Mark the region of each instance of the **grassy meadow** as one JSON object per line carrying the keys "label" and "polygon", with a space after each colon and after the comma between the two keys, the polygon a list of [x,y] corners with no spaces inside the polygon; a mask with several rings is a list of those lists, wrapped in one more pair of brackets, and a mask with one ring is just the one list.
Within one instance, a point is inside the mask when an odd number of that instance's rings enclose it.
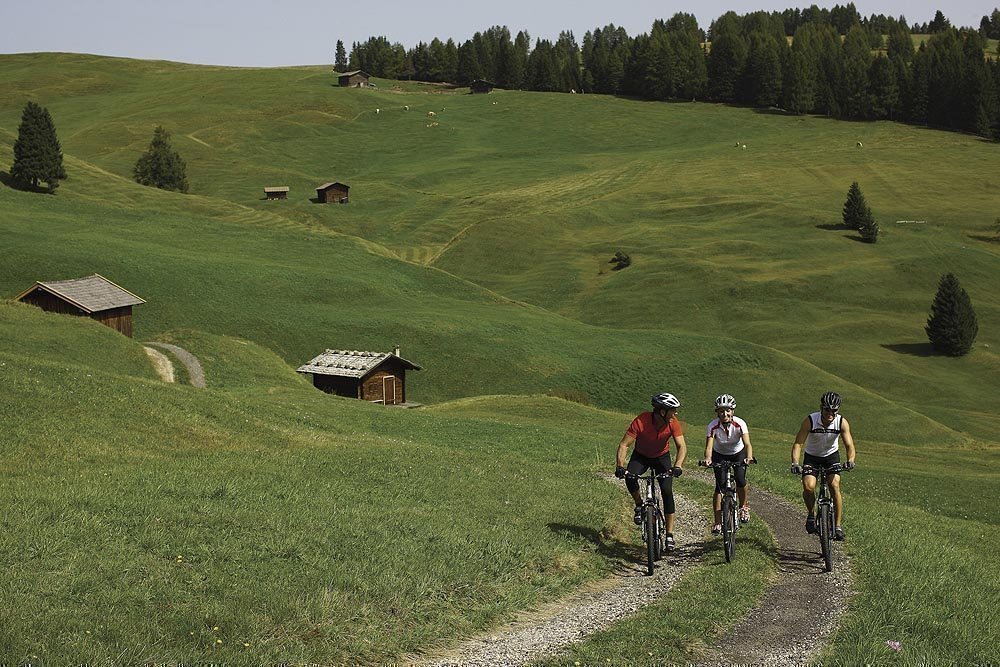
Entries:
{"label": "grassy meadow", "polygon": [[[10,299],[34,282],[100,273],[148,300],[135,309],[135,342],[93,323],[0,301],[0,459],[4,516],[0,540],[0,662],[70,662],[383,663],[439,648],[610,572],[618,558],[640,556],[622,493],[594,475],[609,468],[624,425],[656,390],[679,394],[696,458],[715,394],[734,393],[755,437],[755,482],[794,499],[797,483],[786,472],[790,439],[823,390],[840,390],[859,445],[859,469],[846,480],[848,542],[858,590],[844,623],[824,654],[825,664],[961,664],[988,660],[1000,630],[986,606],[1000,595],[990,564],[998,518],[980,508],[998,489],[1000,327],[997,146],[969,136],[889,123],[850,123],[696,103],[650,103],[610,97],[497,91],[485,97],[425,84],[379,81],[378,91],[339,89],[328,67],[242,70],[64,54],[0,55],[0,170],[8,170],[22,107],[31,99],[50,109],[62,144],[68,178],[53,197],[0,186],[4,259],[0,266],[0,297]],[[712,551],[670,600],[579,647],[574,659],[590,664],[647,656],[656,663],[696,659],[701,643],[729,625],[726,607],[747,608],[772,572],[773,547],[762,530],[757,551],[737,564],[748,594],[735,601]],[[320,394],[293,369],[325,348],[386,350],[395,344],[424,370],[408,374],[408,398],[428,405],[421,411],[390,410]],[[979,337],[971,354],[957,360],[930,355],[923,329],[940,275],[955,272],[979,314]],[[188,165],[190,196],[139,187],[130,172],[157,124],[165,126]],[[201,358],[209,384],[205,391],[158,381],[138,342],[175,342]],[[873,246],[838,225],[847,188],[857,179],[884,233]],[[313,204],[316,185],[336,180],[352,186],[349,206]],[[290,185],[289,201],[263,201],[263,186]],[[633,257],[630,268],[613,272],[607,260],[619,249]],[[679,619],[667,637],[651,633],[663,617]],[[704,485],[679,480],[678,489],[707,497]]]}

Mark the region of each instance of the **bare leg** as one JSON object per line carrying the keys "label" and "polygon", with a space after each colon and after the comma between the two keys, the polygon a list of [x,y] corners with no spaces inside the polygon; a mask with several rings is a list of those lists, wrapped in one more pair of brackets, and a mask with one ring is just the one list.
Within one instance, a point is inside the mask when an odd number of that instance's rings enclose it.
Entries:
{"label": "bare leg", "polygon": [[835,526],[841,526],[842,512],[842,496],[840,488],[840,475],[833,475],[828,478],[831,496],[833,502],[835,519]]}

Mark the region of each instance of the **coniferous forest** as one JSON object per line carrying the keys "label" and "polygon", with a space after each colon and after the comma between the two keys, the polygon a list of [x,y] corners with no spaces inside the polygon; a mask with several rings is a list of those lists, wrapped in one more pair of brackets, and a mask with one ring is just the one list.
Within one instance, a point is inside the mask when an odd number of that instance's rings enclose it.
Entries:
{"label": "coniferous forest", "polygon": [[816,6],[779,12],[727,13],[713,21],[705,33],[691,14],[678,13],[668,20],[656,20],[648,33],[631,36],[622,28],[610,25],[587,32],[579,43],[571,32],[563,31],[556,40],[532,39],[524,30],[513,36],[507,27],[494,26],[459,45],[452,39],[423,42],[408,50],[382,36],[352,45],[348,66],[379,77],[465,84],[484,78],[503,88],[555,92],[576,92],[623,95],[656,100],[701,100],[780,109],[792,113],[808,113],[855,120],[892,120],[971,132],[986,137],[1000,138],[1000,49],[987,50],[988,40],[1000,38],[1000,9],[983,18],[978,28],[954,28],[940,10],[929,23],[908,25],[905,17],[860,16],[853,3],[827,10]]}

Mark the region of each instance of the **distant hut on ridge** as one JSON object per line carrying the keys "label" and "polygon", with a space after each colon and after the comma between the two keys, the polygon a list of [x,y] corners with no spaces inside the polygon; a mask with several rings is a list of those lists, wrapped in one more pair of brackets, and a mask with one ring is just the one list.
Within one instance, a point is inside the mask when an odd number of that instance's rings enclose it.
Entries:
{"label": "distant hut on ridge", "polygon": [[476,94],[481,93],[490,93],[497,85],[489,81],[482,79],[474,79],[470,85],[470,93]]}
{"label": "distant hut on ridge", "polygon": [[357,88],[371,87],[370,80],[370,74],[362,70],[356,70],[339,74],[338,79],[340,87],[359,87]]}
{"label": "distant hut on ridge", "polygon": [[264,187],[265,198],[269,200],[283,199],[287,199],[290,188],[287,186],[276,186],[272,187]]}

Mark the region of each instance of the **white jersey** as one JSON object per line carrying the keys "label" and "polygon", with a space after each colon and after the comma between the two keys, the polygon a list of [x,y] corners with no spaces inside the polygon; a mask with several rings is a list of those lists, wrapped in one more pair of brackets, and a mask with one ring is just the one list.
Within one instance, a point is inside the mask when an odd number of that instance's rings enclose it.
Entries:
{"label": "white jersey", "polygon": [[714,437],[713,451],[726,455],[733,455],[739,453],[744,447],[742,440],[742,434],[749,432],[746,422],[737,416],[733,416],[731,424],[722,424],[717,417],[708,425],[706,437]]}
{"label": "white jersey", "polygon": [[839,441],[842,430],[842,415],[837,414],[829,426],[822,426],[820,411],[809,414],[811,428],[805,440],[805,452],[815,457],[825,457],[836,453],[839,449]]}

